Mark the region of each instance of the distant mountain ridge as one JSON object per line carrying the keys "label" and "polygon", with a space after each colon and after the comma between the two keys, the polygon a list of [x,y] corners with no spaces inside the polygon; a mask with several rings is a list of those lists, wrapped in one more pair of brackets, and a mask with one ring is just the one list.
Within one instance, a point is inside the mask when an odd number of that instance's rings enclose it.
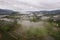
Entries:
{"label": "distant mountain ridge", "polygon": [[0,9],[0,15],[9,15],[13,13],[14,12],[16,11],[5,9]]}
{"label": "distant mountain ridge", "polygon": [[[35,13],[36,14],[43,14],[47,15],[54,14],[55,15],[56,14],[60,14],[60,10],[53,10],[49,11],[45,10],[47,11],[28,11],[33,14]],[[15,11],[7,9],[0,9],[0,15],[8,15],[13,14],[17,14],[17,11]],[[19,11],[18,13],[20,13]],[[27,11],[27,13],[28,13],[28,12]],[[22,14],[23,14],[23,13],[22,12]]]}
{"label": "distant mountain ridge", "polygon": [[60,14],[60,10],[52,10],[50,11],[30,11],[31,13],[40,14],[50,15],[51,13],[51,15],[54,14],[52,15]]}

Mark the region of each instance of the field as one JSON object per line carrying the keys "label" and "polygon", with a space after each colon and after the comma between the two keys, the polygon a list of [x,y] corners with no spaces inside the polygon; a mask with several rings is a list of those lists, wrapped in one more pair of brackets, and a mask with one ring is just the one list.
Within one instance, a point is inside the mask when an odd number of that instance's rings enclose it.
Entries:
{"label": "field", "polygon": [[[40,19],[34,16],[32,19],[28,19],[28,17],[25,19],[24,19],[20,17],[20,19],[18,16],[18,18],[14,16],[10,16],[8,17],[8,16],[0,19],[0,28],[1,34],[0,32],[1,38],[0,39],[5,40],[60,40],[60,20],[53,21],[55,20],[50,18],[52,17],[47,18],[49,17],[44,17],[40,18]],[[24,18],[25,18],[25,17],[24,16]]]}

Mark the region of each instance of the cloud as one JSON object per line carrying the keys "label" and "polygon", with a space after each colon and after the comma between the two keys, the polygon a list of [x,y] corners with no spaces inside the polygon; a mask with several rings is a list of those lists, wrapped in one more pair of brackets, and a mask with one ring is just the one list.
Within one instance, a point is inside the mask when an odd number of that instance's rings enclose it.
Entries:
{"label": "cloud", "polygon": [[0,8],[6,9],[10,9],[18,11],[25,10],[25,11],[28,10],[45,10],[56,9],[60,9],[60,0],[0,0]]}

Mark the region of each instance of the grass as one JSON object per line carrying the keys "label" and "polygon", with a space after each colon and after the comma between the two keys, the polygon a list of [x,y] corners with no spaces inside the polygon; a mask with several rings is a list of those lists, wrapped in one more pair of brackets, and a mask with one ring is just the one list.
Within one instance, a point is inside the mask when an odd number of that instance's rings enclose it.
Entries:
{"label": "grass", "polygon": [[47,34],[47,30],[46,29],[34,28],[30,28],[27,32],[28,34],[37,35],[43,35]]}
{"label": "grass", "polygon": [[32,22],[38,22],[42,19],[36,18],[38,17],[33,17],[33,18],[29,20]]}
{"label": "grass", "polygon": [[[21,26],[21,25],[16,22],[18,21],[10,22],[2,20],[0,20],[0,31],[2,31],[3,39],[4,40],[17,40],[15,38],[8,34],[8,32],[14,31],[15,30]],[[16,35],[16,34],[15,33],[15,35]]]}
{"label": "grass", "polygon": [[[60,40],[60,29],[58,29],[58,28],[60,28],[60,21],[53,22],[52,20],[51,21],[47,21],[44,25],[45,28],[33,28],[32,26],[31,28],[26,31],[22,34],[22,37],[20,33],[20,35],[18,40],[48,40],[46,38],[49,38],[47,36],[50,36],[53,37],[55,40]],[[15,19],[15,22],[13,22],[13,23],[9,22],[7,23],[5,21],[0,21],[0,26],[2,27],[0,29],[2,29],[3,31],[6,32],[6,31],[11,29],[12,32],[12,29],[14,30],[16,30],[14,29],[16,27],[18,28],[19,26],[21,26],[21,25],[19,25]],[[8,37],[8,40],[10,40],[9,38],[11,38],[11,37],[9,37],[10,35],[7,36],[7,34],[6,33],[3,33],[4,37],[3,39],[5,39],[5,36],[6,36],[6,40],[7,40]],[[55,26],[55,24],[59,24],[59,27],[58,28]],[[11,40],[16,40],[13,38]],[[54,28],[57,28],[57,31]],[[14,35],[17,35],[17,34],[14,34]],[[21,30],[21,31],[23,31]],[[11,28],[10,28],[11,27]],[[12,27],[13,27],[13,28]],[[11,29],[12,28],[12,29]]]}
{"label": "grass", "polygon": [[[54,20],[49,20],[48,22],[48,26],[45,27],[49,27],[47,29],[49,32],[49,36],[50,34],[52,38],[53,37],[55,40],[60,40],[60,20],[52,21]],[[59,24],[58,25],[58,26],[55,25]],[[54,28],[55,28],[55,29],[54,30]]]}
{"label": "grass", "polygon": [[[34,28],[32,27],[24,33],[24,34],[25,35],[21,37],[25,40],[41,40],[39,39],[43,40],[46,35],[47,37],[48,31],[46,29]],[[24,37],[25,37],[25,38],[24,39]],[[21,40],[22,40],[22,39],[21,38]],[[23,34],[22,34],[22,35],[23,35]]]}

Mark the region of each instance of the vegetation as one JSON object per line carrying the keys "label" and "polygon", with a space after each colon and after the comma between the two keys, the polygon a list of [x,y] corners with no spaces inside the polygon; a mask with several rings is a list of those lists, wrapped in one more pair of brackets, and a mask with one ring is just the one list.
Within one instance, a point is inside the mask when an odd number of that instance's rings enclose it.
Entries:
{"label": "vegetation", "polygon": [[[9,38],[10,38],[11,38],[11,40],[48,40],[49,36],[53,38],[51,38],[50,39],[54,38],[52,39],[56,40],[60,40],[60,21],[54,21],[49,19],[46,23],[45,21],[45,29],[38,28],[34,28],[32,27],[28,30],[22,33],[22,35],[21,33],[19,37],[17,34],[17,37],[19,38],[15,39],[14,37],[11,37],[11,35],[8,34],[8,35],[7,34],[7,32],[14,30],[16,29],[13,29],[22,25],[18,25],[17,21],[16,20],[13,22],[7,22],[3,20],[0,21],[0,26],[1,26],[0,30],[2,30],[6,37],[7,36],[8,36],[10,37],[8,38],[9,37],[7,37],[8,39],[8,40],[9,40]],[[13,35],[16,35],[16,34],[13,33]],[[55,25],[59,24],[58,25],[58,26]]]}
{"label": "vegetation", "polygon": [[34,28],[32,27],[26,31],[24,33],[23,32],[21,37],[20,40],[44,40],[47,35],[47,33],[48,33],[46,29]]}
{"label": "vegetation", "polygon": [[[0,30],[2,34],[3,38],[3,40],[6,40],[4,39],[9,40],[18,40],[16,39],[12,36],[8,33],[10,33],[20,27],[21,25],[17,23],[17,20],[15,20],[12,22],[10,21],[0,20]],[[18,37],[17,36],[17,38],[18,38]]]}
{"label": "vegetation", "polygon": [[[54,39],[54,40],[60,40],[60,20],[56,20],[55,22],[53,19],[50,19],[44,23],[44,26],[45,28],[34,28],[32,27],[19,35],[18,35],[12,32],[12,31],[16,30],[18,27],[22,26],[21,25],[17,23],[17,21],[16,18],[14,16],[11,16],[6,18],[10,18],[14,20],[12,23],[11,21],[4,21],[4,20],[0,20],[0,30],[2,32],[2,35],[3,35],[3,40],[49,40],[49,37],[50,39]],[[33,18],[33,19],[31,19],[31,21],[36,22],[40,21],[40,19],[35,15]],[[10,34],[12,32],[12,35]],[[21,31],[23,31],[21,30]],[[16,38],[16,37],[18,37]],[[40,27],[40,26],[39,27]],[[15,37],[16,36],[16,37]]]}
{"label": "vegetation", "polygon": [[35,17],[35,16],[31,19],[29,20],[32,22],[39,22],[41,19],[39,17]]}
{"label": "vegetation", "polygon": [[49,25],[47,27],[49,28],[47,28],[49,32],[50,37],[51,36],[56,40],[60,40],[60,20],[53,21],[55,20],[51,19],[53,20],[50,19],[48,22]]}

